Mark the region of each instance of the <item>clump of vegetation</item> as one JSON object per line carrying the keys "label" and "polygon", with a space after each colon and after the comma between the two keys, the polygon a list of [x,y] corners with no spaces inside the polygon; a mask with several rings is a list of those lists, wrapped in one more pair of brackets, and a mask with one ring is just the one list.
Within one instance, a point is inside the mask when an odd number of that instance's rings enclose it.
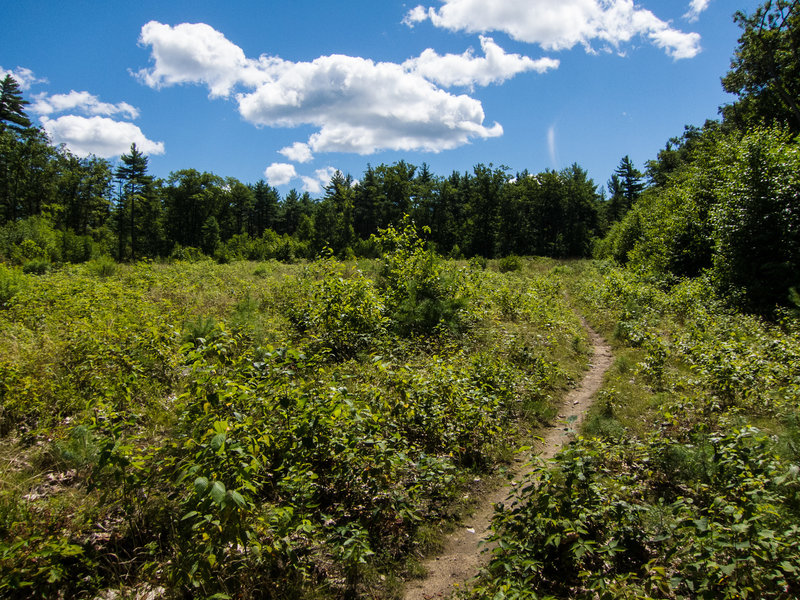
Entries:
{"label": "clump of vegetation", "polygon": [[49,261],[42,259],[32,259],[25,262],[22,266],[22,271],[26,274],[41,275],[47,272],[50,267]]}
{"label": "clump of vegetation", "polygon": [[102,256],[87,263],[87,268],[93,273],[99,277],[111,277],[117,273],[117,264],[110,256]]}
{"label": "clump of vegetation", "polygon": [[0,307],[2,307],[12,299],[21,285],[22,278],[16,270],[8,267],[0,263]]}
{"label": "clump of vegetation", "polygon": [[385,336],[388,324],[384,303],[374,283],[358,271],[351,271],[330,257],[310,266],[301,280],[297,299],[289,305],[288,314],[290,320],[300,334],[310,339],[316,349],[328,351],[338,360],[350,358],[363,351],[378,348]]}
{"label": "clump of vegetation", "polygon": [[384,297],[392,325],[402,335],[417,335],[438,330],[458,331],[467,323],[466,309],[468,301],[460,284],[458,273],[445,269],[441,257],[425,247],[424,243],[417,233],[414,223],[408,217],[399,231],[390,225],[376,241],[383,252],[378,283]]}
{"label": "clump of vegetation", "polygon": [[505,273],[519,271],[522,269],[522,262],[519,256],[513,255],[509,255],[498,260],[497,267],[500,272]]}
{"label": "clump of vegetation", "polygon": [[789,598],[799,594],[796,575],[800,567],[796,498],[800,485],[796,466],[775,456],[767,436],[748,427],[720,435],[696,432],[691,444],[681,445],[659,436],[640,439],[583,440],[560,453],[554,465],[541,465],[517,494],[513,505],[495,516],[495,540],[500,542],[486,573],[491,582],[480,586],[477,597],[523,597],[527,595],[582,598],[611,597],[739,597],[751,589],[763,598]]}

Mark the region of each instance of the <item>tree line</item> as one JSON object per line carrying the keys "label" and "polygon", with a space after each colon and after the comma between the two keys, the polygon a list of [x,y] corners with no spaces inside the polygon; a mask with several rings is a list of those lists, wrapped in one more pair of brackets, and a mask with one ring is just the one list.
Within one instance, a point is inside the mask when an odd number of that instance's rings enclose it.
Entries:
{"label": "tree line", "polygon": [[456,257],[526,255],[611,258],[669,281],[687,277],[707,277],[710,286],[739,306],[764,313],[799,300],[800,281],[800,4],[800,0],[767,0],[750,15],[738,11],[733,18],[743,30],[722,86],[738,99],[720,108],[720,119],[685,128],[683,135],[671,139],[641,173],[625,156],[602,191],[578,164],[559,171],[511,173],[508,168],[479,164],[470,171],[435,176],[426,165],[416,166],[403,161],[367,167],[358,181],[337,171],[318,200],[292,189],[283,197],[263,180],[252,184],[192,169],[179,170],[160,180],[148,174],[147,158],[134,146],[114,165],[98,157],[78,158],[62,147],[53,147],[42,130],[33,126],[24,111],[27,103],[12,76],[5,76],[0,91],[0,259],[23,264],[30,260],[79,261],[104,253],[125,261],[149,257],[213,256],[219,260],[312,257],[329,247],[338,257],[371,256],[377,251],[370,237],[408,214],[440,254]]}
{"label": "tree line", "polygon": [[[125,261],[175,255],[182,257],[200,254],[221,258],[312,257],[328,246],[338,256],[373,254],[372,235],[410,215],[439,253],[456,257],[522,255],[581,258],[591,254],[593,241],[627,210],[642,190],[642,176],[625,157],[609,185],[611,196],[608,200],[585,171],[576,164],[560,171],[510,173],[509,168],[480,164],[469,171],[435,176],[426,164],[416,166],[406,162],[368,166],[358,181],[340,172],[334,174],[319,200],[293,189],[284,196],[262,180],[253,184],[192,169],[182,169],[161,180],[148,174],[148,158],[135,145],[114,164],[98,157],[78,158],[63,147],[54,147],[41,129],[32,126],[24,111],[27,102],[10,74],[2,83],[0,130],[0,256],[20,262],[36,259],[79,261],[100,253]],[[31,240],[23,252],[17,247],[25,240]]]}

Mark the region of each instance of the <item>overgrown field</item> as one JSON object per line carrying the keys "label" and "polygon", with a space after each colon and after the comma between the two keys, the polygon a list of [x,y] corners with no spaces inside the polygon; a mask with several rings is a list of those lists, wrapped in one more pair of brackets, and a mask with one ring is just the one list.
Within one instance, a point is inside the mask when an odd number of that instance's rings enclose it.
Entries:
{"label": "overgrown field", "polygon": [[587,343],[576,314],[566,305],[562,276],[552,262],[509,259],[499,264],[445,262],[425,249],[410,227],[387,230],[380,239],[383,259],[356,264],[324,259],[305,265],[239,262],[117,265],[100,261],[35,275],[0,265],[0,598],[122,598],[148,592],[170,597],[293,598],[396,597],[401,577],[414,576],[417,562],[482,482],[498,474],[530,427],[551,417],[553,401],[585,368]]}
{"label": "overgrown field", "polygon": [[654,281],[600,262],[574,266],[570,293],[595,327],[615,342],[616,359],[585,428],[585,436],[562,452],[552,464],[540,466],[518,493],[513,504],[495,512],[494,529],[498,546],[471,599],[569,598],[587,599],[624,598],[649,599],[800,598],[800,326],[797,315],[789,312],[772,324],[728,309],[712,297],[711,286],[700,277],[666,289]]}

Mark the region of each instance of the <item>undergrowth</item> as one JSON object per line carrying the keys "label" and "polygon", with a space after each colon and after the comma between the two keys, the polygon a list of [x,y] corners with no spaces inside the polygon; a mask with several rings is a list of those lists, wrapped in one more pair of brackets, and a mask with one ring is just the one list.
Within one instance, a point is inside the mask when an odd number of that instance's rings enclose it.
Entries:
{"label": "undergrowth", "polygon": [[585,337],[575,315],[565,303],[560,275],[520,258],[521,269],[503,273],[442,259],[425,248],[407,222],[402,230],[383,232],[383,257],[371,263],[341,263],[329,257],[304,265],[236,262],[74,266],[36,274],[3,268],[0,313],[0,428],[4,448],[0,453],[0,597],[25,598],[137,596],[140,592],[178,598],[318,598],[397,597],[400,577],[412,574],[439,524],[453,519],[475,479],[492,477],[530,426],[549,417],[554,397],[576,377],[585,361]]}
{"label": "undergrowth", "polygon": [[703,279],[688,280],[671,286],[604,263],[586,263],[569,267],[570,292],[594,326],[613,342],[616,358],[584,428],[584,436],[560,453],[553,462],[539,464],[509,505],[497,510],[493,524],[496,550],[469,598],[642,598],[797,598],[800,575],[800,481],[797,415],[800,402],[800,327],[792,315],[773,323],[733,311],[711,294]]}

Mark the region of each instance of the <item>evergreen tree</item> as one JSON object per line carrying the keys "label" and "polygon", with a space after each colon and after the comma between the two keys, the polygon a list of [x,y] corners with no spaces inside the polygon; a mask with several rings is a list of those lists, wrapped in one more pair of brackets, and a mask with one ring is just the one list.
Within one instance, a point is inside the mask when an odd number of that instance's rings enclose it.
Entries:
{"label": "evergreen tree", "polygon": [[383,202],[383,206],[379,209],[379,228],[383,229],[390,224],[399,224],[404,215],[411,213],[411,202],[413,183],[416,167],[404,161],[400,161],[391,166],[381,165],[376,168],[376,175],[381,191],[379,197]]}
{"label": "evergreen tree", "polygon": [[352,249],[352,245],[355,240],[355,235],[353,225],[353,200],[354,194],[352,177],[343,175],[340,171],[336,171],[328,185],[324,199],[318,205],[314,220],[316,248],[317,252],[327,245],[339,256],[343,256],[348,248]]}
{"label": "evergreen tree", "polygon": [[291,189],[284,198],[279,211],[279,226],[276,230],[282,234],[294,235],[298,228],[302,212],[300,202],[300,197],[296,189]]}
{"label": "evergreen tree", "polygon": [[219,223],[214,216],[209,216],[203,224],[201,231],[202,238],[201,243],[201,249],[206,255],[213,256],[217,249],[221,240]]}
{"label": "evergreen tree", "polygon": [[166,216],[167,234],[171,242],[185,246],[198,247],[202,246],[202,228],[207,219],[211,216],[219,217],[226,202],[225,181],[220,177],[211,173],[198,171],[194,169],[186,169],[171,173],[163,192]]}
{"label": "evergreen tree", "polygon": [[353,220],[355,233],[362,239],[366,239],[373,234],[377,234],[380,224],[380,212],[385,203],[385,198],[381,184],[375,170],[369,164],[360,181],[356,186],[354,192]]}
{"label": "evergreen tree", "polygon": [[252,188],[234,178],[227,178],[226,183],[228,202],[228,218],[225,224],[223,238],[228,238],[238,234],[246,233],[253,237],[259,236],[262,231],[258,231],[254,224],[254,210],[256,202],[255,195]]}
{"label": "evergreen tree", "polygon": [[121,189],[117,209],[117,220],[119,251],[119,259],[123,259],[125,238],[130,237],[130,260],[136,260],[137,242],[137,202],[146,202],[150,199],[145,195],[152,184],[152,177],[147,174],[148,158],[132,143],[129,154],[124,154],[120,156],[121,163],[115,171],[115,176],[120,183]]}
{"label": "evergreen tree", "polygon": [[23,98],[21,90],[16,80],[8,73],[0,85],[0,133],[8,127],[18,132],[31,127],[31,123],[24,111],[24,107],[30,103]]}
{"label": "evergreen tree", "polygon": [[41,214],[44,207],[50,207],[57,204],[57,152],[48,142],[46,135],[39,128],[29,128],[18,132],[8,128],[0,132],[0,224]]}
{"label": "evergreen tree", "polygon": [[611,179],[608,183],[609,200],[607,205],[606,220],[610,223],[618,221],[628,212],[638,199],[645,187],[642,173],[634,167],[630,157],[626,155],[621,160]]}
{"label": "evergreen tree", "polygon": [[109,199],[113,175],[108,161],[95,157],[79,158],[67,152],[60,156],[57,201],[61,207],[60,224],[80,235],[85,235],[106,225],[109,217]]}
{"label": "evergreen tree", "polygon": [[492,164],[487,166],[480,164],[475,166],[473,170],[474,176],[462,178],[462,183],[466,186],[467,194],[464,198],[466,202],[467,226],[469,230],[468,237],[465,241],[470,254],[492,258],[495,253],[495,247],[497,235],[501,192],[508,179],[508,175],[505,168],[494,169]]}
{"label": "evergreen tree", "polygon": [[251,233],[254,237],[258,237],[267,229],[275,230],[278,224],[278,217],[280,198],[278,191],[274,188],[268,185],[265,181],[261,180],[253,186],[254,202],[254,216],[253,221],[254,225]]}

